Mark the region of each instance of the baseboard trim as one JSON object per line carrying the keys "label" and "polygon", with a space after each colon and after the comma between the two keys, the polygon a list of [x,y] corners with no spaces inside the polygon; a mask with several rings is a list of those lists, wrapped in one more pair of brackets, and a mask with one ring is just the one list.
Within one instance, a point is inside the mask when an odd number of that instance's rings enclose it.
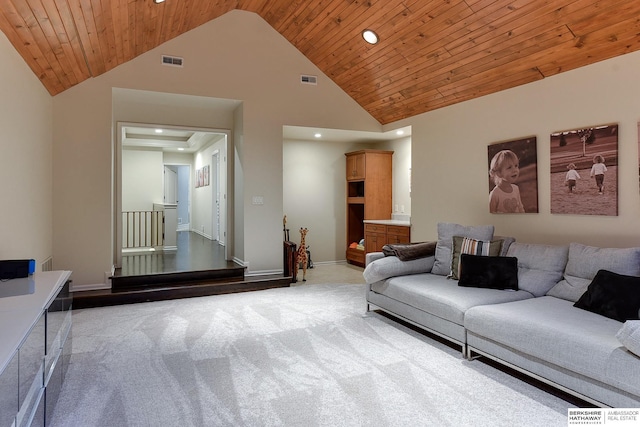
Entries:
{"label": "baseboard trim", "polygon": [[330,265],[343,265],[347,264],[347,261],[345,260],[336,260],[334,261],[321,261],[319,262],[313,261],[313,265],[315,266]]}
{"label": "baseboard trim", "polygon": [[261,270],[248,273],[245,274],[245,277],[266,276],[269,275],[281,275],[284,273],[283,269],[276,269],[272,270]]}
{"label": "baseboard trim", "polygon": [[191,229],[190,231],[195,233],[210,240],[213,240],[213,237],[205,233],[195,229]]}
{"label": "baseboard trim", "polygon": [[103,283],[101,284],[94,284],[74,285],[72,281],[72,283],[70,287],[70,292],[77,292],[95,290],[100,290],[111,289],[111,286]]}

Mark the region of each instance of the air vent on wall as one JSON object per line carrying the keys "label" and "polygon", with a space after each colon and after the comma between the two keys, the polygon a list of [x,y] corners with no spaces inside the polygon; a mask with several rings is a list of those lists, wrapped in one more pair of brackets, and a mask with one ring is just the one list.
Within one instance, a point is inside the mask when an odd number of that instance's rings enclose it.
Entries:
{"label": "air vent on wall", "polygon": [[305,75],[301,75],[301,83],[304,84],[317,85],[317,76]]}
{"label": "air vent on wall", "polygon": [[162,55],[162,64],[165,65],[180,67],[183,67],[183,58],[170,56],[166,55]]}

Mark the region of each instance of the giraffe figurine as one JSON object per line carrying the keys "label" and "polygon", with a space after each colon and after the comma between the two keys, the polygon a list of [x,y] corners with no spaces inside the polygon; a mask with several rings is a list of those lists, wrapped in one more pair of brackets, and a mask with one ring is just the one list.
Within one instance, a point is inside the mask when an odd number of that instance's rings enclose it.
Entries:
{"label": "giraffe figurine", "polygon": [[306,274],[308,259],[305,240],[308,229],[300,227],[301,240],[300,245],[297,252],[297,259],[295,265],[295,276],[297,281],[297,276],[299,265],[301,262],[303,271],[303,281],[306,281]]}

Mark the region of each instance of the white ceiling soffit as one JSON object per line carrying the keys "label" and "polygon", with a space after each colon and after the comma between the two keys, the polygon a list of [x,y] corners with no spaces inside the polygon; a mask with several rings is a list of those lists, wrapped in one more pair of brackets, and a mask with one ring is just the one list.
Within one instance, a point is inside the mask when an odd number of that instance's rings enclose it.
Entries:
{"label": "white ceiling soffit", "polygon": [[[404,127],[384,132],[359,131],[308,127],[292,126],[283,126],[283,139],[288,140],[309,141],[314,140],[332,142],[357,143],[376,142],[388,141],[411,136],[411,126]],[[316,137],[315,134],[320,134],[320,137]]]}
{"label": "white ceiling soffit", "polygon": [[[187,153],[193,153],[201,150],[223,138],[226,134],[211,132],[197,131],[185,129],[175,129],[158,126],[149,127],[145,126],[122,126],[122,143],[123,147],[133,147],[167,151],[173,151]],[[163,132],[156,132],[157,128]]]}

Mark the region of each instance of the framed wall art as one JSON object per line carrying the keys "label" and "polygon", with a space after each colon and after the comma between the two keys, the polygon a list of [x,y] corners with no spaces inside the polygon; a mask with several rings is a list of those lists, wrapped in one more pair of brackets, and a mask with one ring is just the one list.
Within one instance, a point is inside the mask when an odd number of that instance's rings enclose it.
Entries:
{"label": "framed wall art", "polygon": [[537,160],[537,142],[535,136],[516,140],[492,144],[488,146],[489,192],[489,212],[494,213],[538,213]]}
{"label": "framed wall art", "polygon": [[195,187],[197,188],[210,185],[210,166],[208,165],[203,167],[195,170]]}
{"label": "framed wall art", "polygon": [[618,212],[618,165],[618,124],[613,124],[602,125],[556,132],[550,135],[550,156],[551,214],[599,215],[617,216]]}

